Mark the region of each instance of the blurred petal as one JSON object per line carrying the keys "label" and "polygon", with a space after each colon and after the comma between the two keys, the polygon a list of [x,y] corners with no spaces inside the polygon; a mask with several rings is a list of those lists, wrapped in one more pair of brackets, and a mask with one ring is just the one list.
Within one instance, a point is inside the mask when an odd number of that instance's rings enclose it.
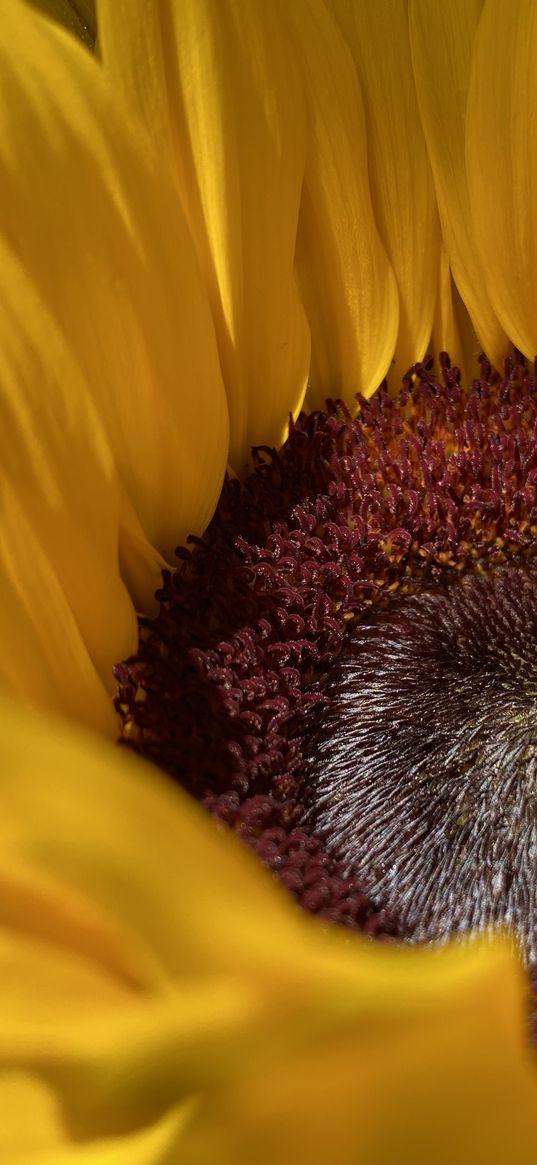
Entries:
{"label": "blurred petal", "polygon": [[84,379],[62,336],[19,263],[0,239],[0,430],[2,437],[2,461],[0,467],[0,589],[2,597],[0,605],[0,683],[25,700],[63,712],[113,734],[118,731],[109,696],[114,689],[113,664],[136,648],[137,630],[133,606],[120,578],[118,565],[119,489],[111,452]]}
{"label": "blurred petal", "polygon": [[[0,1063],[0,1101],[24,1095],[18,1160],[24,1161],[25,1138],[35,1137],[36,1115],[47,1151],[36,1164],[90,1162],[123,1162],[239,1165],[307,1162],[380,1165],[407,1159],[418,1165],[470,1165],[479,1159],[525,1165],[537,1149],[534,1115],[537,1079],[524,1043],[523,985],[516,961],[501,942],[434,951],[386,948],[320,925],[299,911],[244,848],[214,826],[177,788],[133,757],[53,724],[27,718],[5,703],[0,720],[0,963]],[[129,1158],[127,1148],[145,1143],[152,1149]]]}
{"label": "blurred petal", "polygon": [[[510,346],[491,299],[492,289],[484,268],[472,227],[465,154],[465,129],[466,107],[474,39],[482,7],[482,0],[410,0],[409,8],[412,60],[418,98],[435,184],[444,241],[454,279],[472,320],[481,344],[490,359],[500,367]],[[499,92],[496,83],[490,84],[492,74],[489,67],[484,78],[488,97]]]}
{"label": "blurred petal", "polygon": [[52,0],[29,0],[33,7],[39,10],[45,15],[59,22],[71,33],[78,37],[81,42],[90,50],[94,47],[96,35],[96,16],[94,0]]}
{"label": "blurred petal", "polygon": [[89,30],[94,40],[97,34],[97,25],[96,0],[71,0],[71,4],[83,22]]}
{"label": "blurred petal", "polygon": [[[184,1120],[183,1112],[179,1110],[167,1113],[152,1126],[139,1132],[130,1133],[119,1138],[115,1135],[92,1141],[90,1144],[73,1143],[67,1146],[56,1144],[53,1149],[41,1153],[32,1159],[32,1165],[180,1165],[178,1154]],[[9,1158],[9,1165],[29,1165],[28,1158]]]}
{"label": "blurred petal", "polygon": [[99,9],[100,42],[104,65],[133,112],[140,113],[161,150],[172,157],[181,197],[190,224],[210,296],[230,414],[230,461],[239,473],[248,462],[252,443],[281,444],[286,434],[289,412],[297,413],[304,397],[309,357],[309,335],[294,283],[293,266],[297,218],[305,157],[306,129],[303,95],[277,13],[265,0],[178,0],[158,7],[149,0],[104,0]]}
{"label": "blurred petal", "polygon": [[352,407],[357,390],[368,396],[377,388],[386,373],[394,352],[398,327],[398,301],[396,284],[374,222],[368,176],[366,130],[360,88],[351,55],[323,0],[296,0],[286,11],[307,96],[309,116],[308,151],[297,242],[298,279],[312,333],[312,362],[307,400],[308,408],[323,407],[327,397],[342,396]]}
{"label": "blurred petal", "polygon": [[0,29],[0,230],[31,275],[37,290],[76,356],[107,431],[122,481],[148,543],[167,558],[180,540],[205,528],[218,498],[227,454],[227,413],[210,312],[188,230],[166,172],[150,163],[151,149],[141,130],[131,138],[126,120],[110,98],[100,66],[65,32],[25,7],[5,0]]}
{"label": "blurred petal", "polygon": [[508,7],[493,0],[487,1],[476,37],[467,118],[467,164],[474,229],[493,307],[510,339],[531,360],[537,352],[537,322],[535,308],[537,296],[537,125],[535,113],[537,106],[537,79],[535,65],[537,42],[537,5],[529,0],[519,0]]}
{"label": "blurred petal", "polygon": [[414,362],[423,358],[429,345],[435,307],[440,251],[440,233],[433,181],[417,104],[413,74],[409,64],[410,51],[407,0],[360,0],[330,0],[330,7],[352,53],[361,83],[366,119],[371,189],[376,222],[396,278],[399,295],[399,328],[396,350],[396,364],[389,374],[394,385]]}

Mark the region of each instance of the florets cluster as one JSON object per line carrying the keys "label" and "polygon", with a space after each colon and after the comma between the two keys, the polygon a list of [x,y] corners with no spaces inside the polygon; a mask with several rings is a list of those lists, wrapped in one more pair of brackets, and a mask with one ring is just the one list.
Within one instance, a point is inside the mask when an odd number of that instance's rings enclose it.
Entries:
{"label": "florets cluster", "polygon": [[253,474],[242,484],[227,480],[216,515],[206,535],[178,552],[179,566],[164,576],[158,617],[141,621],[139,654],[116,668],[124,739],[171,775],[215,815],[246,840],[307,910],[370,932],[397,934],[397,919],[390,918],[308,814],[307,768],[303,759],[327,698],[329,674],[353,631],[394,595],[417,594],[464,574],[531,558],[537,543],[537,373],[514,358],[500,378],[482,358],[478,377],[469,391],[461,388],[459,371],[443,355],[438,378],[430,360],[411,369],[398,395],[392,398],[384,386],[369,402],[361,399],[355,420],[339,402],[293,423],[283,450],[257,449]]}

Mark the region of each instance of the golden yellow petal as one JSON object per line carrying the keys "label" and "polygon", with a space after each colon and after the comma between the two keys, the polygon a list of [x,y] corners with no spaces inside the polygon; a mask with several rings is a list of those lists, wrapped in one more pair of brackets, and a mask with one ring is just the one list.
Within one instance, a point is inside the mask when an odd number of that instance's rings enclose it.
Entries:
{"label": "golden yellow petal", "polygon": [[0,1097],[2,1105],[2,1124],[0,1128],[0,1152],[3,1165],[104,1165],[175,1165],[184,1122],[190,1109],[168,1112],[153,1125],[136,1132],[93,1138],[89,1141],[67,1140],[62,1110],[52,1089],[28,1072],[8,1071],[2,1074],[0,1086]]}
{"label": "golden yellow petal", "polygon": [[133,757],[54,724],[27,717],[4,702],[0,717],[0,1058],[9,1097],[21,1093],[21,1148],[36,1110],[45,1137],[56,1137],[53,1101],[61,1105],[63,1156],[38,1158],[38,1163],[91,1161],[114,1135],[119,1162],[126,1165],[131,1139],[168,1135],[177,1155],[139,1157],[145,1165],[178,1160],[184,1165],[310,1162],[379,1165],[408,1160],[419,1165],[474,1165],[476,1160],[524,1165],[537,1151],[534,1117],[537,1077],[525,1040],[525,986],[514,958],[501,941],[424,951],[383,947],[321,925],[300,913],[249,853],[205,817],[176,787]]}
{"label": "golden yellow petal", "polygon": [[122,110],[116,109],[98,63],[62,30],[29,9],[6,0],[0,24],[0,230],[31,275],[39,293],[76,356],[108,434],[123,485],[150,544],[169,559],[180,540],[205,528],[218,498],[227,456],[227,412],[210,311],[188,229],[164,166],[158,168],[142,130],[133,134]]}
{"label": "golden yellow petal", "polygon": [[473,224],[491,302],[510,340],[530,359],[537,353],[537,322],[535,308],[537,293],[537,221],[535,197],[537,178],[537,80],[535,68],[535,55],[537,44],[537,6],[527,0],[519,0],[508,7],[492,0],[486,4],[476,37],[467,115],[467,165]]}
{"label": "golden yellow petal", "polygon": [[[174,98],[176,83],[175,13],[173,3],[155,4],[153,0],[99,0],[98,10],[100,53],[105,73],[113,85],[116,97],[122,99],[133,121],[138,119],[149,133],[158,154],[169,163],[182,186],[183,154],[189,144],[179,138],[180,126],[174,122],[182,107],[177,105],[179,94]],[[170,81],[175,82],[170,90]]]}
{"label": "golden yellow petal", "polygon": [[431,351],[437,355],[443,351],[448,353],[453,363],[460,367],[462,383],[469,386],[473,378],[477,376],[479,371],[477,361],[481,348],[466,308],[453,282],[444,245],[442,243],[436,307],[431,342]]}
{"label": "golden yellow petal", "polygon": [[149,542],[145,535],[138,517],[126,490],[121,490],[120,501],[119,559],[121,576],[132,598],[136,610],[145,612],[149,615],[157,615],[159,602],[153,597],[162,584],[162,570],[167,567],[166,561]]}
{"label": "golden yellow petal", "polygon": [[308,408],[323,407],[326,397],[342,396],[352,407],[357,390],[369,396],[383,380],[394,352],[398,328],[398,300],[396,284],[374,221],[368,175],[366,129],[360,87],[351,55],[323,0],[297,0],[285,9],[307,98],[309,118],[308,150],[297,241],[297,266],[299,283],[312,335],[312,360],[307,400]]}
{"label": "golden yellow petal", "polygon": [[193,234],[211,302],[230,414],[230,462],[239,473],[249,461],[249,446],[256,443],[281,444],[285,436],[289,411],[296,415],[303,400],[309,360],[309,335],[294,281],[293,264],[297,220],[306,144],[305,102],[276,9],[264,0],[221,0],[180,0],[158,7],[149,0],[104,0],[99,10],[100,41],[104,67],[127,100],[130,110],[141,115],[160,149],[172,159],[179,191]]}
{"label": "golden yellow petal", "polygon": [[[376,1012],[372,996],[365,988],[364,1011],[358,1020],[350,1018],[337,1030],[318,1039],[314,1033],[297,1054],[290,1054],[276,1069],[266,1068],[203,1098],[182,1144],[182,1165],[200,1165],[204,1161],[218,1160],[219,1165],[245,1165],[254,1160],[261,1165],[293,1165],[297,1160],[320,1165],[331,1159],[341,1165],[391,1165],[408,1162],[417,1165],[476,1165],[476,1161],[496,1165],[512,1161],[522,1165],[534,1158],[537,1142],[532,1113],[537,1085],[532,1057],[521,1050],[520,1013],[510,985],[503,992],[502,971],[512,985],[512,968],[498,950],[485,971],[484,961],[468,953],[463,984],[453,962],[443,986],[444,1006],[438,997],[432,1008],[426,991],[413,1014],[394,1014],[384,998],[385,1013]],[[494,1034],[487,1025],[486,1007],[495,1013]],[[502,1067],[500,1046],[508,1059]],[[428,972],[434,977],[434,966],[429,963]],[[395,975],[389,989],[395,994]]]}
{"label": "golden yellow petal", "polygon": [[[152,1127],[119,1138],[115,1135],[86,1144],[73,1144],[67,1147],[58,1145],[31,1159],[33,1165],[181,1165],[181,1159],[178,1155],[184,1117],[180,1111],[167,1114]],[[26,1157],[9,1160],[9,1165],[27,1165],[30,1158]]]}
{"label": "golden yellow petal", "polygon": [[[417,93],[435,184],[444,241],[454,280],[468,310],[481,344],[491,360],[501,367],[509,345],[492,300],[492,290],[484,268],[472,225],[465,152],[465,127],[467,99],[474,39],[482,7],[482,0],[410,0],[409,12],[413,68]],[[489,95],[498,91],[493,72],[487,69],[485,82]]]}
{"label": "golden yellow petal", "polygon": [[435,307],[440,251],[440,233],[433,181],[419,113],[412,70],[409,66],[410,51],[407,0],[393,0],[388,4],[373,0],[331,0],[329,5],[352,53],[361,83],[366,120],[371,189],[376,222],[396,278],[399,295],[399,329],[396,348],[396,362],[389,375],[394,385],[414,362],[423,358],[429,345]]}
{"label": "golden yellow petal", "polygon": [[109,698],[114,689],[113,664],[136,649],[137,635],[135,612],[119,573],[120,500],[118,483],[110,448],[81,372],[62,335],[19,263],[0,238],[0,431],[3,439],[0,469],[0,622],[1,628],[0,683],[25,700],[75,716],[86,723],[114,734],[118,731]]}
{"label": "golden yellow petal", "polygon": [[[113,711],[110,694],[112,676],[99,675],[87,644],[82,637],[62,582],[21,506],[17,493],[9,483],[3,482],[2,531],[0,535],[0,634],[3,646],[0,664],[0,686],[26,703],[67,715],[111,737],[117,736],[117,720]],[[107,650],[106,633],[110,628],[103,618],[102,639],[95,647]]]}

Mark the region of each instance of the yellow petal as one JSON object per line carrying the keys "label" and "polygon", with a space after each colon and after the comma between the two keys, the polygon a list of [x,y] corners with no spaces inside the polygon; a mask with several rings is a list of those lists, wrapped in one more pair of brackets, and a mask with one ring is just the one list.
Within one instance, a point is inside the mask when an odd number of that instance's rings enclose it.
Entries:
{"label": "yellow petal", "polygon": [[0,428],[2,444],[0,471],[0,636],[3,646],[0,656],[0,683],[25,700],[69,714],[111,734],[118,732],[109,695],[114,691],[113,664],[135,649],[137,636],[135,612],[119,573],[118,554],[120,519],[119,487],[110,449],[83,377],[55,323],[14,256],[0,238]]}
{"label": "yellow petal", "polygon": [[467,165],[474,228],[491,302],[509,338],[531,360],[537,352],[537,324],[535,313],[537,290],[537,253],[535,193],[537,178],[537,123],[537,79],[535,75],[535,54],[537,43],[537,7],[533,3],[521,0],[508,8],[494,0],[486,4],[476,37],[467,118]]}
{"label": "yellow petal", "polygon": [[[138,516],[128,495],[123,490],[120,501],[119,563],[121,575],[137,610],[152,615],[158,614],[159,602],[153,597],[162,584],[162,570],[167,567],[166,560],[154,550],[144,533]],[[120,657],[116,657],[117,663]]]}
{"label": "yellow petal", "polygon": [[312,335],[312,361],[307,401],[309,408],[322,407],[327,397],[342,396],[352,407],[357,390],[369,396],[382,381],[393,355],[398,329],[397,287],[374,222],[368,175],[366,129],[359,83],[350,53],[323,0],[297,0],[285,9],[307,98],[309,117],[308,150],[297,241],[297,265],[299,282]]}
{"label": "yellow petal", "polygon": [[248,462],[250,445],[257,443],[281,444],[285,436],[289,411],[296,415],[303,401],[309,358],[309,335],[295,286],[293,268],[296,227],[305,153],[305,113],[303,96],[276,10],[262,0],[221,0],[178,0],[160,8],[148,0],[104,0],[99,10],[100,42],[104,65],[133,111],[140,113],[159,146],[173,161],[179,190],[192,230],[211,301],[230,413],[230,461],[239,473]]}
{"label": "yellow petal", "polygon": [[150,159],[151,149],[142,132],[131,136],[129,125],[110,97],[100,66],[65,32],[25,7],[5,0],[0,25],[0,230],[31,275],[39,293],[76,355],[106,429],[122,481],[148,542],[167,558],[180,540],[205,528],[218,498],[227,454],[227,413],[210,312],[190,237],[168,174]]}
{"label": "yellow petal", "polygon": [[330,7],[352,53],[361,83],[366,119],[371,189],[376,222],[396,278],[399,295],[399,329],[396,348],[396,363],[389,376],[394,385],[415,361],[423,359],[429,344],[435,307],[440,251],[440,233],[433,181],[417,104],[413,75],[409,63],[410,50],[407,0],[395,0],[388,4],[372,0],[330,0]]}
{"label": "yellow petal", "polygon": [[[456,969],[451,967],[452,982],[444,988],[445,1010],[438,997],[431,1013],[425,993],[416,1008],[422,1018],[396,1016],[387,1008],[384,1015],[363,1012],[358,1020],[349,1019],[342,1030],[308,1045],[272,1070],[267,1069],[204,1099],[182,1143],[181,1165],[195,1165],[214,1160],[223,1165],[257,1163],[291,1165],[298,1160],[323,1165],[331,1159],[339,1165],[393,1165],[400,1162],[422,1165],[474,1165],[479,1162],[501,1165],[509,1160],[523,1165],[534,1158],[537,1142],[531,1113],[536,1087],[534,1063],[521,1050],[518,1013],[510,988],[503,994],[500,952],[487,973],[477,959],[472,969],[469,956],[462,982],[455,989]],[[495,1012],[494,1034],[488,1033],[484,1013],[486,1004]],[[514,1069],[512,1077],[498,1063],[501,1045]],[[498,996],[502,997],[503,1018],[498,1023]],[[484,1011],[478,1024],[473,1013],[475,1006]],[[507,959],[502,970],[511,977]]]}
{"label": "yellow petal", "polygon": [[[482,0],[410,0],[409,8],[412,60],[418,98],[435,184],[444,241],[454,280],[467,308],[480,341],[489,358],[500,367],[510,346],[492,300],[492,290],[484,269],[472,227],[465,153],[465,130],[466,106],[474,39],[482,7]],[[484,81],[488,96],[498,92],[494,73],[487,69]]]}
{"label": "yellow petal", "polygon": [[[56,1144],[53,1149],[48,1149],[31,1158],[32,1165],[179,1165],[180,1144],[184,1119],[182,1110],[166,1115],[148,1129],[118,1137],[114,1135],[93,1141],[89,1144],[74,1143],[68,1146]],[[22,1158],[17,1155],[6,1159],[10,1165],[29,1165],[30,1158],[27,1154]]]}
{"label": "yellow petal", "polygon": [[477,361],[481,348],[466,308],[453,282],[445,249],[442,244],[436,307],[431,344],[431,350],[437,355],[444,351],[448,353],[453,363],[460,367],[462,384],[470,386],[472,379],[480,373]]}
{"label": "yellow petal", "polygon": [[[38,1119],[47,1153],[36,1162],[99,1162],[113,1135],[120,1165],[130,1160],[125,1148],[154,1136],[152,1155],[131,1158],[148,1165],[177,1160],[183,1165],[293,1164],[297,1162],[381,1165],[408,1160],[419,1165],[474,1165],[476,1160],[524,1165],[537,1151],[534,1117],[537,1077],[525,1045],[524,985],[514,958],[500,941],[437,951],[387,948],[318,924],[300,913],[249,853],[205,817],[178,789],[131,756],[2,704],[0,720],[0,1065],[0,1102],[20,1098],[20,1164]],[[167,1158],[157,1136],[176,1146]]]}
{"label": "yellow petal", "polygon": [[[77,624],[59,576],[21,508],[15,491],[4,482],[1,512],[3,527],[0,542],[0,630],[3,646],[0,674],[0,686],[28,703],[70,716],[112,737],[117,736],[117,722],[110,699],[111,674],[105,678],[99,675]],[[96,646],[105,647],[107,625],[104,619],[102,629],[104,642]]]}

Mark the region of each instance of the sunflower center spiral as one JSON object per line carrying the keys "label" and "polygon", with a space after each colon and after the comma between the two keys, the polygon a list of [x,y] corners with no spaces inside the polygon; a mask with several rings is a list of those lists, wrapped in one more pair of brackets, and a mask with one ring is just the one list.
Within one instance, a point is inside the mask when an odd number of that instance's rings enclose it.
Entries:
{"label": "sunflower center spiral", "polygon": [[408,941],[446,940],[452,934],[508,925],[516,934],[529,961],[535,961],[537,949],[537,567],[510,567],[473,575],[430,592],[394,599],[357,627],[330,678],[327,707],[309,745],[309,814],[355,875],[362,878],[369,893],[397,916]]}
{"label": "sunflower center spiral", "polygon": [[123,741],[164,769],[257,854],[303,908],[323,918],[380,938],[419,942],[506,924],[518,935],[529,963],[536,964],[534,707],[536,703],[537,583],[537,360],[530,367],[515,352],[500,375],[481,357],[476,378],[467,389],[444,353],[437,376],[431,359],[413,367],[395,396],[384,385],[368,402],[360,398],[355,419],[337,401],[293,424],[281,451],[256,450],[253,472],[244,484],[228,480],[208,532],[178,552],[177,569],[164,573],[157,617],[141,620],[138,653],[116,667]]}

